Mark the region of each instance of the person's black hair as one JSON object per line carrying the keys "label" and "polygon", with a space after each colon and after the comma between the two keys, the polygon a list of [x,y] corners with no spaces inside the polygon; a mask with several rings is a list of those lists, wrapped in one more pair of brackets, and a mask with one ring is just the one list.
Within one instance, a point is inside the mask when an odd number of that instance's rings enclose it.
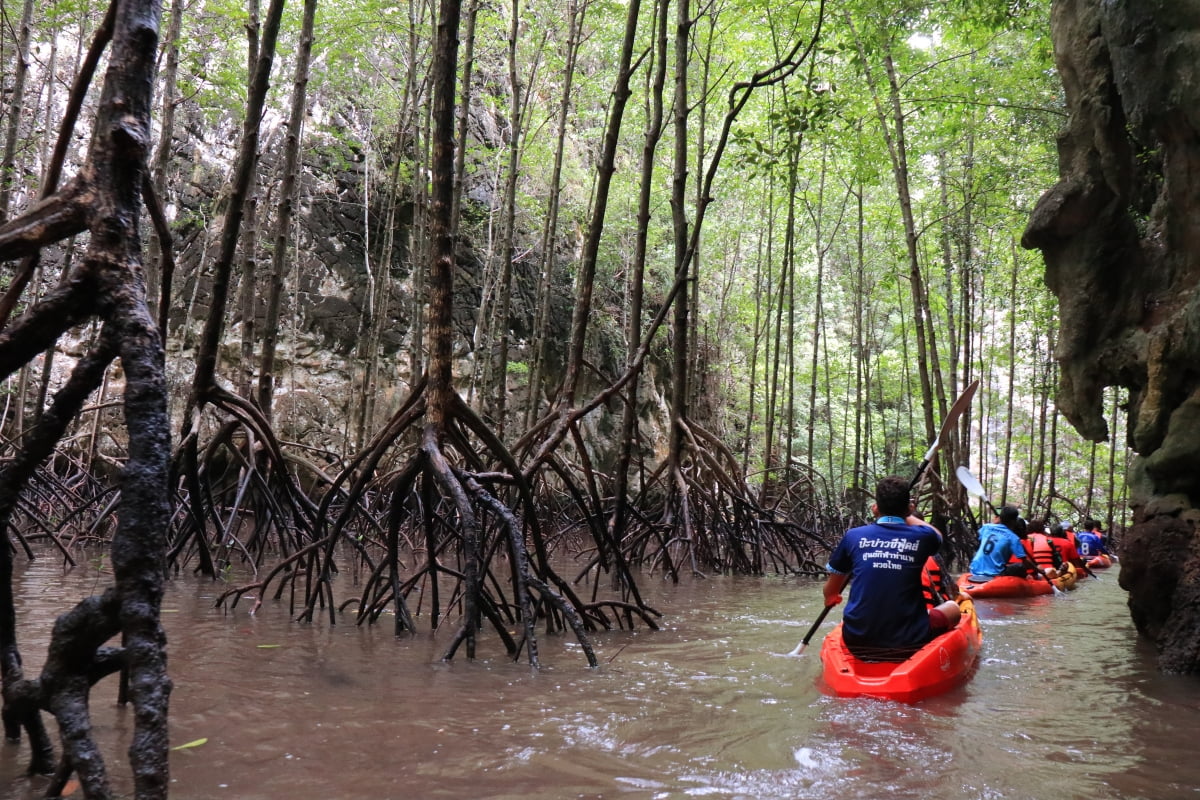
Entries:
{"label": "person's black hair", "polygon": [[881,479],[876,486],[875,501],[880,515],[906,517],[910,512],[910,500],[909,481],[905,478],[897,476],[892,476]]}
{"label": "person's black hair", "polygon": [[1028,532],[1033,533],[1044,533],[1046,529],[1045,526],[1045,520],[1041,518],[1034,518],[1029,520],[1027,524]]}
{"label": "person's black hair", "polygon": [[1050,529],[1050,535],[1053,537],[1062,538],[1066,538],[1064,529],[1061,523],[1055,522]]}
{"label": "person's black hair", "polygon": [[1014,525],[1020,518],[1019,510],[1015,506],[1006,505],[1000,510],[999,515],[1000,523],[1015,531]]}
{"label": "person's black hair", "polygon": [[1089,531],[1094,531],[1097,526],[1097,522],[1093,518],[1088,518],[1084,520],[1082,525],[1083,529]]}

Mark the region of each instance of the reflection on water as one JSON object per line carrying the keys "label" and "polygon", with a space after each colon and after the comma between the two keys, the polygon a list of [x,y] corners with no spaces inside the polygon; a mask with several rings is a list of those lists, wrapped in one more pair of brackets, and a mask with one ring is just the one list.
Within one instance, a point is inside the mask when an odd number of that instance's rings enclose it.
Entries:
{"label": "reflection on water", "polygon": [[[170,648],[172,742],[179,744],[207,737],[206,744],[171,754],[173,798],[515,798],[534,800],[565,798],[1151,798],[1200,796],[1200,761],[1192,754],[1200,735],[1200,682],[1154,673],[1151,653],[1136,641],[1114,570],[1066,596],[976,603],[986,633],[981,665],[968,685],[915,706],[868,699],[835,699],[820,692],[819,639],[799,658],[785,658],[820,610],[819,584],[796,579],[713,578],[675,587],[648,579],[649,602],[668,613],[663,631],[611,632],[596,637],[600,669],[589,671],[576,643],[562,636],[542,641],[543,671],[507,661],[496,641],[484,636],[478,661],[437,662],[449,632],[395,640],[390,627],[289,623],[285,607],[267,603],[257,616],[211,608],[220,585],[184,578],[171,583],[164,608]],[[108,584],[95,563],[64,575],[51,557],[27,566],[18,577],[23,652],[30,672],[40,667],[51,620],[73,600]],[[97,687],[94,718],[118,788],[130,790],[123,757],[132,725],[129,710],[114,707],[115,680]],[[44,780],[23,777],[28,750],[11,744],[0,748],[0,800],[37,797]]]}

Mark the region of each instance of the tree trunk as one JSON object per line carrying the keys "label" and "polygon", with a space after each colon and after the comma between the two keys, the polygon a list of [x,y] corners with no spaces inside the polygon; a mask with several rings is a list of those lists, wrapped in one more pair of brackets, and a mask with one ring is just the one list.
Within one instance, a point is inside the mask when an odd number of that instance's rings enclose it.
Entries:
{"label": "tree trunk", "polygon": [[[78,774],[84,797],[107,798],[111,793],[103,760],[93,740],[88,705],[91,683],[123,666],[129,670],[134,729],[128,752],[137,799],[165,799],[169,783],[167,712],[171,683],[166,673],[165,636],[159,618],[163,590],[168,503],[167,472],[170,445],[163,349],[145,299],[139,221],[151,130],[150,117],[160,9],[155,0],[122,0],[105,21],[92,51],[99,52],[111,37],[112,47],[85,168],[66,187],[46,199],[71,209],[61,230],[39,225],[17,225],[0,234],[0,261],[90,229],[89,248],[73,280],[35,304],[0,336],[0,374],[8,375],[71,328],[96,315],[105,321],[100,340],[80,361],[39,425],[24,439],[19,455],[5,466],[0,483],[0,625],[0,665],[3,669],[5,729],[11,738],[17,724],[25,726],[34,747],[34,771],[48,771],[52,757],[38,711],[44,707],[55,713],[62,735],[65,767],[46,793],[58,796],[72,770]],[[101,384],[108,365],[119,356],[125,378],[125,417],[129,440],[128,459],[123,472],[117,531],[112,547],[114,585],[101,595],[83,600],[57,620],[39,678],[25,679],[17,646],[12,589],[12,550],[7,536],[17,497],[37,466],[48,456],[91,392]],[[107,641],[120,635],[122,647],[105,647]],[[63,131],[69,134],[75,119],[69,115]]]}
{"label": "tree trunk", "polygon": [[926,322],[929,316],[926,292],[920,264],[918,241],[919,237],[913,212],[907,157],[907,146],[904,111],[902,106],[899,81],[891,52],[886,44],[879,57],[882,61],[886,80],[886,105],[874,71],[869,65],[875,61],[874,54],[868,53],[862,38],[858,35],[852,19],[847,14],[846,19],[855,36],[866,79],[869,86],[884,140],[888,148],[904,230],[917,352],[917,362],[925,425],[925,441],[932,441],[935,435],[934,402],[930,371],[933,354],[927,352],[928,333]]}
{"label": "tree trunk", "polygon": [[[557,115],[554,163],[549,184],[545,219],[541,239],[540,279],[537,291],[536,312],[533,328],[532,362],[528,390],[525,427],[529,428],[541,412],[543,379],[556,257],[559,213],[563,162],[569,113],[572,107],[572,93],[579,50],[582,40],[582,26],[590,0],[567,0],[568,35],[566,45],[562,94]],[[636,352],[636,348],[631,345],[630,352]]]}
{"label": "tree trunk", "polygon": [[[503,205],[503,219],[496,307],[490,323],[494,332],[488,338],[491,345],[490,401],[487,406],[493,419],[497,436],[503,440],[507,413],[508,365],[513,267],[515,252],[516,195],[521,166],[522,141],[527,100],[523,98],[517,68],[517,42],[520,24],[519,0],[512,0],[508,45],[508,74],[510,86],[510,103],[511,135],[508,145],[506,174]],[[536,57],[529,81],[531,88],[536,82],[537,61]]]}
{"label": "tree trunk", "polygon": [[0,160],[0,225],[8,221],[10,209],[12,189],[15,182],[16,166],[16,148],[20,137],[20,122],[24,107],[24,89],[27,78],[32,19],[34,4],[33,0],[24,0],[14,56],[14,66],[11,99],[6,120],[6,127],[3,152],[3,156]]}
{"label": "tree trunk", "polygon": [[184,417],[184,439],[192,428],[192,410],[205,406],[215,385],[220,342],[225,326],[225,319],[233,265],[247,197],[255,176],[261,123],[284,3],[283,0],[271,0],[264,25],[256,65],[248,90],[246,109],[239,151],[234,165],[226,215],[219,234],[218,251],[213,268],[214,275],[210,307],[196,355],[196,365],[188,411]]}
{"label": "tree trunk", "polygon": [[274,226],[272,256],[267,278],[267,292],[264,315],[261,358],[259,368],[257,395],[259,408],[269,421],[272,417],[275,382],[275,363],[283,290],[287,274],[288,246],[296,198],[303,126],[307,104],[307,94],[317,0],[304,0],[303,19],[293,78],[293,88]]}
{"label": "tree trunk", "polygon": [[669,491],[679,505],[677,524],[682,526],[682,538],[687,544],[694,571],[696,571],[695,549],[692,545],[691,524],[686,483],[683,474],[684,431],[683,424],[688,415],[690,342],[689,333],[690,293],[686,283],[695,277],[690,275],[689,230],[686,212],[686,196],[688,169],[688,120],[690,109],[687,83],[692,21],[689,0],[676,0],[676,14],[674,48],[675,83],[674,96],[674,145],[671,202],[675,281],[684,288],[676,295],[672,327],[672,362],[670,399],[670,426],[667,461],[671,485]]}
{"label": "tree trunk", "polygon": [[1009,288],[1009,321],[1007,346],[1008,386],[1005,408],[1005,433],[1003,451],[1003,474],[1000,490],[1000,505],[1008,504],[1008,489],[1011,470],[1011,462],[1014,434],[1014,404],[1016,373],[1016,334],[1018,262],[1014,251]]}
{"label": "tree trunk", "polygon": [[[642,344],[641,326],[643,313],[644,281],[652,207],[652,194],[656,155],[663,131],[664,93],[668,52],[668,0],[656,0],[654,7],[654,68],[649,95],[641,159],[637,214],[638,225],[629,277],[626,332],[627,346],[626,369],[634,369],[634,359]],[[628,508],[629,474],[637,442],[638,400],[640,376],[635,373],[626,390],[626,401],[622,407],[620,446],[614,482],[614,506],[612,524],[613,540],[619,542],[624,539],[626,518]],[[635,588],[632,580],[627,580],[626,587]]]}
{"label": "tree trunk", "polygon": [[556,402],[561,412],[567,411],[574,403],[584,359],[584,347],[591,314],[595,275],[601,238],[603,231],[625,107],[630,95],[631,67],[640,11],[640,0],[629,0],[611,105],[605,129],[603,147],[597,167],[597,181],[590,219],[579,266],[565,371]]}

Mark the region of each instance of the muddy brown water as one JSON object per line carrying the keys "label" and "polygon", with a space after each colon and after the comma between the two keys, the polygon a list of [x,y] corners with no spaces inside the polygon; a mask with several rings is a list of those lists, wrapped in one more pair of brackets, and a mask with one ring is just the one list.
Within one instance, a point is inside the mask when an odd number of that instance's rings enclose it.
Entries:
{"label": "muddy brown water", "polygon": [[[832,698],[820,690],[819,635],[801,658],[781,657],[802,638],[820,607],[819,584],[796,578],[708,578],[675,586],[647,577],[644,588],[665,615],[663,630],[598,634],[599,669],[589,670],[573,638],[542,637],[542,671],[506,660],[494,638],[485,635],[478,660],[438,661],[450,630],[396,640],[389,627],[290,623],[286,606],[268,602],[255,616],[244,605],[228,613],[212,607],[221,585],[191,577],[173,580],[163,608],[169,639],[172,744],[205,743],[171,753],[172,798],[289,799],[345,798],[647,798],[1155,798],[1200,797],[1200,679],[1158,675],[1150,651],[1136,639],[1113,568],[1068,596],[977,603],[986,636],[980,666],[965,687],[912,706],[877,700]],[[19,566],[17,587],[23,652],[30,673],[40,668],[50,624],[69,602],[106,586],[110,578],[98,561],[65,573],[53,557]],[[93,694],[94,721],[117,788],[129,795],[131,783],[124,759],[133,715],[115,705],[115,680],[109,678]],[[45,779],[24,777],[27,746],[0,745],[0,800],[38,798]]]}

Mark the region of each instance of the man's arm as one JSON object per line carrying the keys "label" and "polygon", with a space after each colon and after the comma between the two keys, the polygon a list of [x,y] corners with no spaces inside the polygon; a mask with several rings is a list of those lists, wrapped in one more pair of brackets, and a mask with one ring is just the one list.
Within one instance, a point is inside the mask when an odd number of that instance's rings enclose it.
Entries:
{"label": "man's arm", "polygon": [[850,577],[849,574],[831,572],[827,578],[823,588],[824,602],[827,607],[839,604],[842,600],[841,593],[848,582]]}

